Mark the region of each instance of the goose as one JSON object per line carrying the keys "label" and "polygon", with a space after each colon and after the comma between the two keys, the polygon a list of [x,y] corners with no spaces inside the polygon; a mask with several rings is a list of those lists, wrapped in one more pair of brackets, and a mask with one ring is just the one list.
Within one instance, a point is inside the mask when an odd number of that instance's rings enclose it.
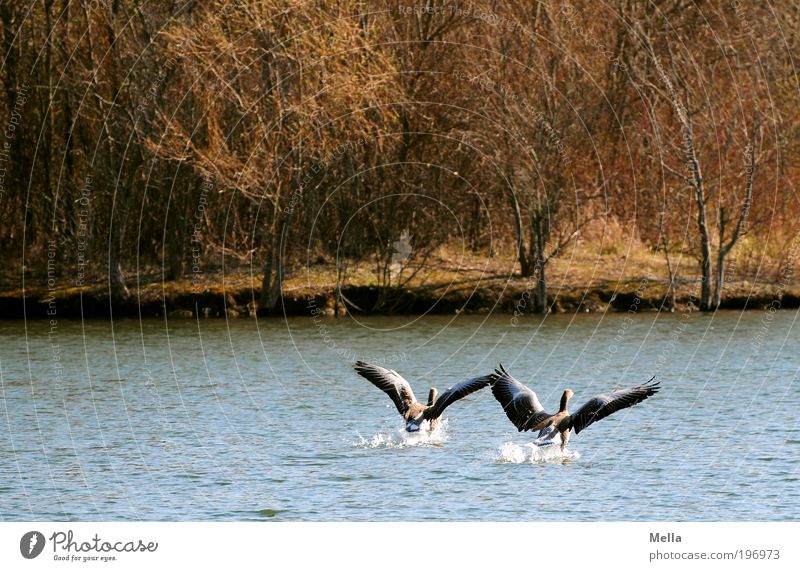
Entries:
{"label": "goose", "polygon": [[391,398],[400,414],[406,422],[405,430],[409,432],[415,432],[419,431],[423,421],[429,421],[429,431],[435,430],[440,425],[442,412],[452,403],[490,384],[490,375],[479,376],[462,382],[450,388],[437,398],[438,393],[436,388],[430,388],[427,404],[423,404],[417,401],[409,384],[402,376],[395,371],[361,361],[357,361],[354,367],[356,372],[384,392]]}
{"label": "goose", "polygon": [[567,409],[568,402],[574,394],[571,389],[566,389],[562,395],[558,413],[552,414],[545,411],[535,392],[512,377],[501,364],[491,376],[492,392],[518,431],[540,430],[536,444],[549,444],[556,434],[561,435],[561,451],[565,449],[572,430],[577,435],[593,423],[621,410],[639,403],[658,392],[661,383],[653,383],[654,376],[646,384],[595,396],[587,402],[574,413],[570,414]]}

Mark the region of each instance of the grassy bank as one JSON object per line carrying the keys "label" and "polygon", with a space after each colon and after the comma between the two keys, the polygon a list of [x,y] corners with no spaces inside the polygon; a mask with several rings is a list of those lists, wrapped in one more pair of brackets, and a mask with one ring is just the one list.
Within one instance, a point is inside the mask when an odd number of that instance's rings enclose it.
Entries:
{"label": "grassy bank", "polygon": [[[534,287],[529,278],[520,277],[512,258],[486,257],[443,251],[420,267],[393,268],[394,276],[388,285],[380,286],[374,266],[367,263],[340,265],[341,296],[337,301],[337,263],[320,259],[314,263],[288,270],[282,297],[273,315],[310,315],[318,310],[326,314],[363,313],[391,314],[508,313],[530,311],[529,295]],[[73,277],[62,273],[48,283],[47,276],[26,276],[26,287],[0,287],[0,318],[48,318],[49,312],[63,318],[121,316],[140,317],[241,317],[259,315],[258,300],[261,276],[241,267],[231,270],[218,270],[165,282],[158,271],[126,276],[130,294],[124,302],[110,305],[107,286],[102,281],[76,288]],[[669,310],[667,269],[663,257],[638,247],[608,249],[598,255],[578,246],[548,265],[548,290],[556,312],[650,311]],[[761,262],[755,266],[750,262],[733,265],[723,295],[721,309],[799,308],[800,287],[791,272],[781,271],[779,262]],[[677,258],[677,310],[690,304],[701,287],[694,260]],[[5,284],[13,283],[13,273],[2,276]]]}

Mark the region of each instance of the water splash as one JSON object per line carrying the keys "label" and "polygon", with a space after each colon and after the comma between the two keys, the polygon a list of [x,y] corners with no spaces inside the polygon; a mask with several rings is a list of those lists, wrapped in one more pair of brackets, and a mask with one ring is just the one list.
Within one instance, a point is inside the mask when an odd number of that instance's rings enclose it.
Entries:
{"label": "water splash", "polygon": [[567,448],[562,453],[559,441],[552,444],[542,446],[534,443],[529,443],[521,445],[511,442],[507,442],[501,445],[494,459],[498,462],[519,464],[524,463],[562,463],[580,458],[580,454],[576,451],[572,451]]}
{"label": "water splash", "polygon": [[358,448],[403,448],[417,446],[440,446],[448,439],[447,428],[448,421],[444,419],[436,430],[432,431],[428,429],[427,421],[424,421],[419,431],[415,432],[408,432],[403,429],[385,430],[369,438],[365,438],[359,434],[358,439],[353,445]]}

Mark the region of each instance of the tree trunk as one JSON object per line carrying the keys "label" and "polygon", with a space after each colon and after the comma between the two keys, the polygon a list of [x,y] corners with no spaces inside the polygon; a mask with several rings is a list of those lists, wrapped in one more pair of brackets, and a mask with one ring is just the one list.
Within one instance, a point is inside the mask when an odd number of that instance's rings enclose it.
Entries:
{"label": "tree trunk", "polygon": [[550,228],[546,215],[542,216],[537,213],[532,217],[531,230],[531,251],[528,259],[534,259],[532,275],[536,276],[536,292],[534,308],[534,313],[549,313],[547,294],[546,267],[547,259],[545,250]]}
{"label": "tree trunk", "polygon": [[659,215],[659,231],[664,251],[664,255],[668,271],[668,289],[666,301],[670,312],[674,312],[676,307],[676,272],[671,260],[669,253],[669,242],[666,235],[666,226],[664,220],[665,216],[665,212],[661,211]]}
{"label": "tree trunk", "polygon": [[514,216],[514,228],[517,245],[517,254],[520,265],[522,277],[532,277],[535,266],[531,263],[531,258],[528,254],[523,235],[523,230],[522,217],[520,205],[515,192],[513,188],[509,188],[509,198]]}
{"label": "tree trunk", "polygon": [[[140,151],[136,150],[130,154],[130,163],[124,181],[120,182],[120,177],[117,178],[117,184],[112,199],[110,217],[109,240],[109,262],[108,269],[110,294],[112,301],[117,302],[124,301],[129,295],[129,291],[126,285],[121,265],[120,254],[122,246],[120,229],[122,224],[128,217],[129,204],[133,191],[135,176],[143,161]],[[125,166],[125,159],[124,154],[120,160],[120,172]]]}
{"label": "tree trunk", "polygon": [[[184,245],[189,218],[178,213],[185,210],[187,206],[176,201],[174,206],[171,199],[168,203],[168,211],[165,230],[163,236],[162,262],[165,280],[181,279],[183,272]],[[195,239],[197,243],[192,243],[192,247],[200,248],[200,241],[195,238],[193,228],[190,242]],[[192,224],[196,223],[197,219],[195,214],[191,219]]]}
{"label": "tree trunk", "polygon": [[279,220],[274,223],[271,230],[271,247],[265,262],[259,301],[259,312],[267,314],[274,311],[281,296],[282,289],[283,271],[286,249],[286,236],[295,206],[282,212],[279,206],[276,206],[274,215]]}
{"label": "tree trunk", "polygon": [[165,234],[166,246],[166,256],[167,258],[164,270],[165,276],[165,280],[172,280],[179,279],[182,274],[182,264],[179,241],[179,232],[177,228],[174,228]]}
{"label": "tree trunk", "polygon": [[535,265],[527,254],[525,248],[524,244],[520,244],[519,253],[518,253],[520,265],[520,272],[522,277],[533,277],[535,269]]}
{"label": "tree trunk", "polygon": [[691,123],[687,121],[684,127],[687,149],[687,154],[689,158],[692,185],[695,193],[695,197],[698,210],[697,220],[701,243],[701,286],[700,311],[708,311],[712,310],[711,304],[712,300],[712,282],[711,251],[709,233],[706,215],[706,201],[705,190],[693,138]]}
{"label": "tree trunk", "polygon": [[672,94],[671,105],[680,124],[684,140],[683,144],[685,148],[685,162],[689,169],[688,183],[694,192],[698,209],[697,220],[701,243],[700,263],[701,267],[701,280],[700,311],[708,311],[712,310],[712,296],[711,281],[712,277],[710,241],[706,219],[706,200],[705,189],[698,156],[693,134],[693,122],[691,108],[687,89],[683,80],[678,76],[677,81],[679,87],[683,88],[684,96],[684,101],[683,105],[678,101],[675,89],[666,71],[660,63],[649,39],[645,35],[645,41],[652,55],[652,60],[661,77],[667,91]]}
{"label": "tree trunk", "polygon": [[259,302],[259,313],[271,313],[276,306],[280,291],[280,270],[277,268],[280,264],[276,250],[276,242],[273,238],[269,252],[267,254],[264,267]]}
{"label": "tree trunk", "polygon": [[701,242],[701,286],[700,311],[712,311],[712,282],[711,251],[709,233],[706,216],[706,201],[705,190],[692,134],[691,123],[687,122],[684,128],[687,145],[687,153],[689,158],[692,184],[698,209],[697,221]]}
{"label": "tree trunk", "polygon": [[536,313],[549,313],[550,309],[548,304],[547,291],[546,275],[544,262],[540,260],[538,263],[539,266],[537,280],[536,298],[535,309]]}
{"label": "tree trunk", "polygon": [[725,246],[725,228],[727,221],[724,207],[719,207],[719,222],[718,226],[719,236],[719,241],[717,251],[716,271],[712,303],[712,309],[718,309],[721,301],[721,293],[724,286],[724,260],[726,255]]}
{"label": "tree trunk", "polygon": [[269,264],[270,268],[270,274],[267,274],[265,269],[265,275],[262,281],[262,286],[260,294],[260,309],[262,313],[266,314],[274,312],[281,294],[281,288],[282,276],[279,262],[273,276],[271,275],[273,267],[272,263]]}
{"label": "tree trunk", "polygon": [[710,243],[703,208],[698,216],[698,223],[701,239],[701,284],[700,311],[711,311],[712,293],[711,287],[712,277]]}
{"label": "tree trunk", "polygon": [[721,246],[718,251],[717,258],[716,277],[712,305],[712,309],[718,309],[721,303],[721,293],[724,286],[724,263],[725,255],[724,250]]}
{"label": "tree trunk", "polygon": [[716,279],[713,300],[713,308],[718,309],[721,303],[721,294],[724,287],[724,260],[733,248],[742,234],[750,210],[751,204],[753,183],[756,166],[755,151],[756,138],[760,130],[760,124],[757,118],[753,128],[753,139],[745,154],[749,158],[745,186],[744,201],[735,226],[729,241],[725,243],[725,229],[730,219],[724,207],[719,207],[719,241],[717,257]]}
{"label": "tree trunk", "polygon": [[[122,246],[120,229],[123,222],[127,218],[129,201],[131,197],[135,174],[142,162],[141,155],[133,154],[125,180],[120,183],[118,177],[117,185],[112,198],[110,216],[108,270],[110,296],[113,302],[122,302],[129,296],[121,266],[120,254]],[[124,167],[124,156],[120,161]]]}
{"label": "tree trunk", "polygon": [[108,275],[109,293],[112,303],[118,303],[125,300],[128,296],[129,292],[126,286],[119,258],[120,238],[119,224],[115,223],[113,209],[112,207],[111,220],[111,226],[109,234],[108,255]]}

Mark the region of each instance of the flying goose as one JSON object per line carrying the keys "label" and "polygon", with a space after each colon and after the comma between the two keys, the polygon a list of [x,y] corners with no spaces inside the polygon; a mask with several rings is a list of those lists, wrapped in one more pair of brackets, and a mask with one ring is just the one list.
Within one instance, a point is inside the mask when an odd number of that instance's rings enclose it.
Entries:
{"label": "flying goose", "polygon": [[406,432],[418,432],[423,421],[429,421],[430,431],[434,430],[439,426],[444,409],[454,402],[490,384],[490,375],[476,377],[462,382],[450,388],[437,398],[437,389],[430,388],[427,405],[417,401],[409,384],[404,378],[395,371],[361,361],[357,361],[354,367],[357,373],[385,392],[393,401],[399,412],[406,422]]}
{"label": "flying goose", "polygon": [[652,383],[654,376],[646,384],[595,396],[571,415],[566,408],[574,392],[566,388],[561,398],[559,411],[553,415],[545,411],[535,392],[512,377],[500,363],[499,369],[490,375],[493,395],[501,404],[508,417],[519,431],[540,430],[538,442],[546,442],[554,438],[557,432],[561,437],[561,451],[565,449],[572,429],[576,435],[593,423],[623,409],[641,402],[660,390],[660,383]]}

